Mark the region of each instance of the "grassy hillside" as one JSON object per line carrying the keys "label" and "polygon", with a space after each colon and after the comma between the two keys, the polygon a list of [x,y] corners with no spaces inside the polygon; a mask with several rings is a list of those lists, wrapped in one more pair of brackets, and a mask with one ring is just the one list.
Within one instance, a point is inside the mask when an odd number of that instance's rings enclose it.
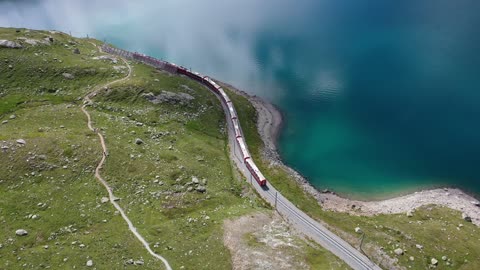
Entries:
{"label": "grassy hillside", "polygon": [[[303,191],[283,168],[269,165],[265,161],[257,163],[271,183],[286,197],[311,216],[328,224],[330,228],[358,248],[360,244],[360,235],[354,232],[354,227],[360,227],[365,233],[364,250],[373,260],[387,268],[389,268],[385,261],[375,256],[380,252],[385,253],[398,262],[396,265],[410,269],[426,269],[430,268],[447,269],[478,269],[480,265],[480,231],[478,227],[461,219],[461,213],[444,207],[434,206],[427,206],[417,210],[413,217],[408,217],[404,214],[382,215],[371,217],[362,217],[322,210],[314,198]],[[247,99],[228,90],[229,95],[235,104],[249,148],[255,160],[262,161],[261,151],[263,144],[255,126],[256,113],[254,108]],[[398,248],[403,249],[404,255],[395,255],[394,250]],[[433,258],[439,261],[436,266],[431,264]],[[417,249],[417,244],[423,247]],[[441,258],[445,256],[445,261]]]}
{"label": "grassy hillside", "polygon": [[[98,137],[87,128],[85,115],[81,113],[82,98],[95,87],[126,76],[126,65],[118,59],[98,59],[102,54],[95,48],[96,40],[77,39],[61,33],[0,28],[0,40],[10,40],[22,44],[22,49],[0,48],[0,159],[0,269],[41,268],[59,269],[86,268],[87,260],[92,260],[96,269],[120,269],[143,263],[143,269],[163,269],[163,265],[148,254],[128,230],[126,224],[110,203],[101,202],[108,192],[94,179],[94,170],[103,154]],[[156,252],[165,257],[175,269],[228,269],[232,267],[231,257],[223,242],[223,220],[259,211],[271,211],[257,197],[233,169],[228,157],[224,114],[217,98],[202,86],[185,78],[170,75],[138,63],[130,63],[134,70],[131,79],[101,90],[88,108],[95,126],[105,137],[109,151],[102,175],[110,184],[121,205],[134,224]],[[316,246],[310,246],[298,256],[312,267],[325,264],[325,260],[341,262],[326,251]],[[162,101],[156,105],[145,98],[145,94],[163,97]],[[29,235],[19,237],[14,233],[19,229],[25,229]]]}

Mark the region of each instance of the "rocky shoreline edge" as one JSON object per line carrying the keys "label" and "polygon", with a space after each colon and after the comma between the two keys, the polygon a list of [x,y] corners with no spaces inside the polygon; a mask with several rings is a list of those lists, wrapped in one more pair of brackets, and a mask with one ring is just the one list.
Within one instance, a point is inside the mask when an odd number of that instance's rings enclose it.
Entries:
{"label": "rocky shoreline edge", "polygon": [[440,188],[423,190],[383,200],[365,201],[345,198],[327,190],[319,191],[314,187],[298,172],[283,163],[277,151],[276,144],[279,132],[282,126],[283,120],[281,112],[272,104],[257,96],[253,96],[226,83],[222,83],[238,94],[247,98],[255,108],[257,112],[257,125],[258,131],[264,143],[263,157],[273,166],[280,166],[290,173],[303,190],[314,197],[322,208],[329,211],[344,212],[356,215],[362,215],[369,216],[383,214],[396,214],[403,213],[409,216],[414,215],[415,209],[427,205],[436,205],[443,206],[462,212],[461,218],[470,221],[475,225],[480,226],[480,201],[457,188]]}

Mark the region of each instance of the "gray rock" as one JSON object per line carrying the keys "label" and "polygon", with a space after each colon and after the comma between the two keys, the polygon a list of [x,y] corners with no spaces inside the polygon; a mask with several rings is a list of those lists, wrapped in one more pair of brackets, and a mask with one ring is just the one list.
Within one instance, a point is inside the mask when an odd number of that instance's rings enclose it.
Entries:
{"label": "gray rock", "polygon": [[206,192],[206,187],[204,186],[198,185],[200,186],[196,187],[196,189],[197,191],[202,193]]}
{"label": "gray rock", "polygon": [[447,259],[447,256],[442,256],[442,260],[445,261],[447,261],[448,257]]}
{"label": "gray rock", "polygon": [[86,264],[87,267],[92,267],[94,263],[93,264],[93,260],[88,260]]}
{"label": "gray rock", "polygon": [[465,213],[462,213],[462,219],[463,219],[468,222],[472,222],[472,218]]}
{"label": "gray rock", "polygon": [[62,76],[66,79],[71,80],[75,78],[75,76],[69,73],[63,73]]}
{"label": "gray rock", "polygon": [[135,144],[140,145],[144,143],[143,140],[139,139],[141,138],[136,138],[135,140]]}
{"label": "gray rock", "polygon": [[419,244],[416,244],[416,248],[419,249],[423,249],[423,246]]}
{"label": "gray rock", "polygon": [[144,263],[144,261],[142,260],[137,260],[133,263],[136,265],[143,265]]}
{"label": "gray rock", "polygon": [[413,210],[408,210],[406,215],[408,216],[406,217],[413,217]]}
{"label": "gray rock", "polygon": [[175,93],[167,91],[162,91],[159,95],[155,96],[152,92],[141,95],[151,102],[155,104],[163,103],[176,104],[184,105],[195,99],[194,97],[186,93]]}
{"label": "gray rock", "polygon": [[134,260],[132,259],[128,259],[126,262],[127,265],[133,265],[134,264]]}
{"label": "gray rock", "polygon": [[74,54],[80,54],[80,50],[77,48],[76,47],[73,51]]}
{"label": "gray rock", "polygon": [[431,264],[433,265],[437,265],[438,264],[438,260],[434,258],[431,259]]}
{"label": "gray rock", "polygon": [[403,249],[399,248],[398,248],[394,250],[394,253],[397,255],[403,255],[404,253]]}
{"label": "gray rock", "polygon": [[102,197],[101,199],[101,203],[107,203],[109,200],[110,199],[106,197]]}
{"label": "gray rock", "polygon": [[196,176],[192,176],[192,183],[195,184],[199,184],[199,180]]}
{"label": "gray rock", "polygon": [[9,119],[16,119],[16,115],[10,115]]}
{"label": "gray rock", "polygon": [[19,230],[15,230],[17,231],[15,232],[17,236],[24,236],[28,235],[28,232],[26,230],[22,229],[17,229]]}
{"label": "gray rock", "polygon": [[18,49],[22,48],[22,45],[19,44],[15,42],[7,40],[0,40],[0,47],[16,49]]}
{"label": "gray rock", "polygon": [[363,232],[360,227],[356,227],[355,230],[355,232],[360,234],[363,233]]}
{"label": "gray rock", "polygon": [[8,120],[4,120],[3,122],[2,120],[2,124],[7,124],[8,122]]}
{"label": "gray rock", "polygon": [[23,139],[20,139],[16,140],[17,143],[23,145],[27,144],[25,143],[27,142]]}

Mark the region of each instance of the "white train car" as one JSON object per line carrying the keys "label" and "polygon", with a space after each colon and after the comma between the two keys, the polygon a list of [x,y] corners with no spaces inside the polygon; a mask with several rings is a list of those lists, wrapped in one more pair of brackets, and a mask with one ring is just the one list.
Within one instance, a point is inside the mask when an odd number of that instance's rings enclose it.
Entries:
{"label": "white train car", "polygon": [[239,145],[242,156],[244,161],[249,160],[251,158],[247,148],[243,139],[244,138],[238,137],[240,138],[236,138],[237,144]]}
{"label": "white train car", "polygon": [[232,103],[230,101],[228,104],[227,102],[227,106],[232,120],[237,119],[237,115]]}
{"label": "white train car", "polygon": [[263,174],[260,171],[252,159],[247,159],[245,162],[247,168],[260,186],[266,186],[266,183],[267,181]]}
{"label": "white train car", "polygon": [[242,131],[241,133],[240,125],[238,121],[238,119],[233,119],[231,120],[234,128],[235,136],[237,138],[239,138],[243,136]]}

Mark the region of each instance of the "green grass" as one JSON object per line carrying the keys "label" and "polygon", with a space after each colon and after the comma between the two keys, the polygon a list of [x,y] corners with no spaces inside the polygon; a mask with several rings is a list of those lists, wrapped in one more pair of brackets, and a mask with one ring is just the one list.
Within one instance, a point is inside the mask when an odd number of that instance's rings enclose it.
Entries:
{"label": "green grass", "polygon": [[[247,99],[232,92],[227,89],[229,95],[236,107],[246,140],[250,150],[259,167],[273,185],[286,197],[301,209],[314,218],[328,225],[331,229],[339,234],[354,246],[360,246],[360,236],[354,232],[354,227],[360,227],[366,234],[363,251],[381,265],[385,261],[373,257],[381,247],[390,257],[398,259],[398,265],[414,269],[423,269],[428,268],[431,258],[435,257],[439,262],[439,267],[447,267],[447,262],[441,260],[441,256],[447,256],[450,269],[477,269],[480,264],[480,239],[478,227],[462,220],[460,212],[439,206],[427,206],[417,210],[414,218],[408,218],[405,214],[387,215],[381,215],[370,217],[362,217],[328,211],[324,211],[312,196],[305,193],[292,177],[282,168],[278,166],[271,166],[264,161],[261,154],[263,143],[256,129],[256,113],[254,108]],[[407,251],[401,256],[396,256],[393,252],[398,246]],[[416,248],[416,243],[425,247],[421,250]],[[458,224],[462,224],[463,228],[457,229]],[[414,257],[414,261],[409,260],[410,255]]]}

